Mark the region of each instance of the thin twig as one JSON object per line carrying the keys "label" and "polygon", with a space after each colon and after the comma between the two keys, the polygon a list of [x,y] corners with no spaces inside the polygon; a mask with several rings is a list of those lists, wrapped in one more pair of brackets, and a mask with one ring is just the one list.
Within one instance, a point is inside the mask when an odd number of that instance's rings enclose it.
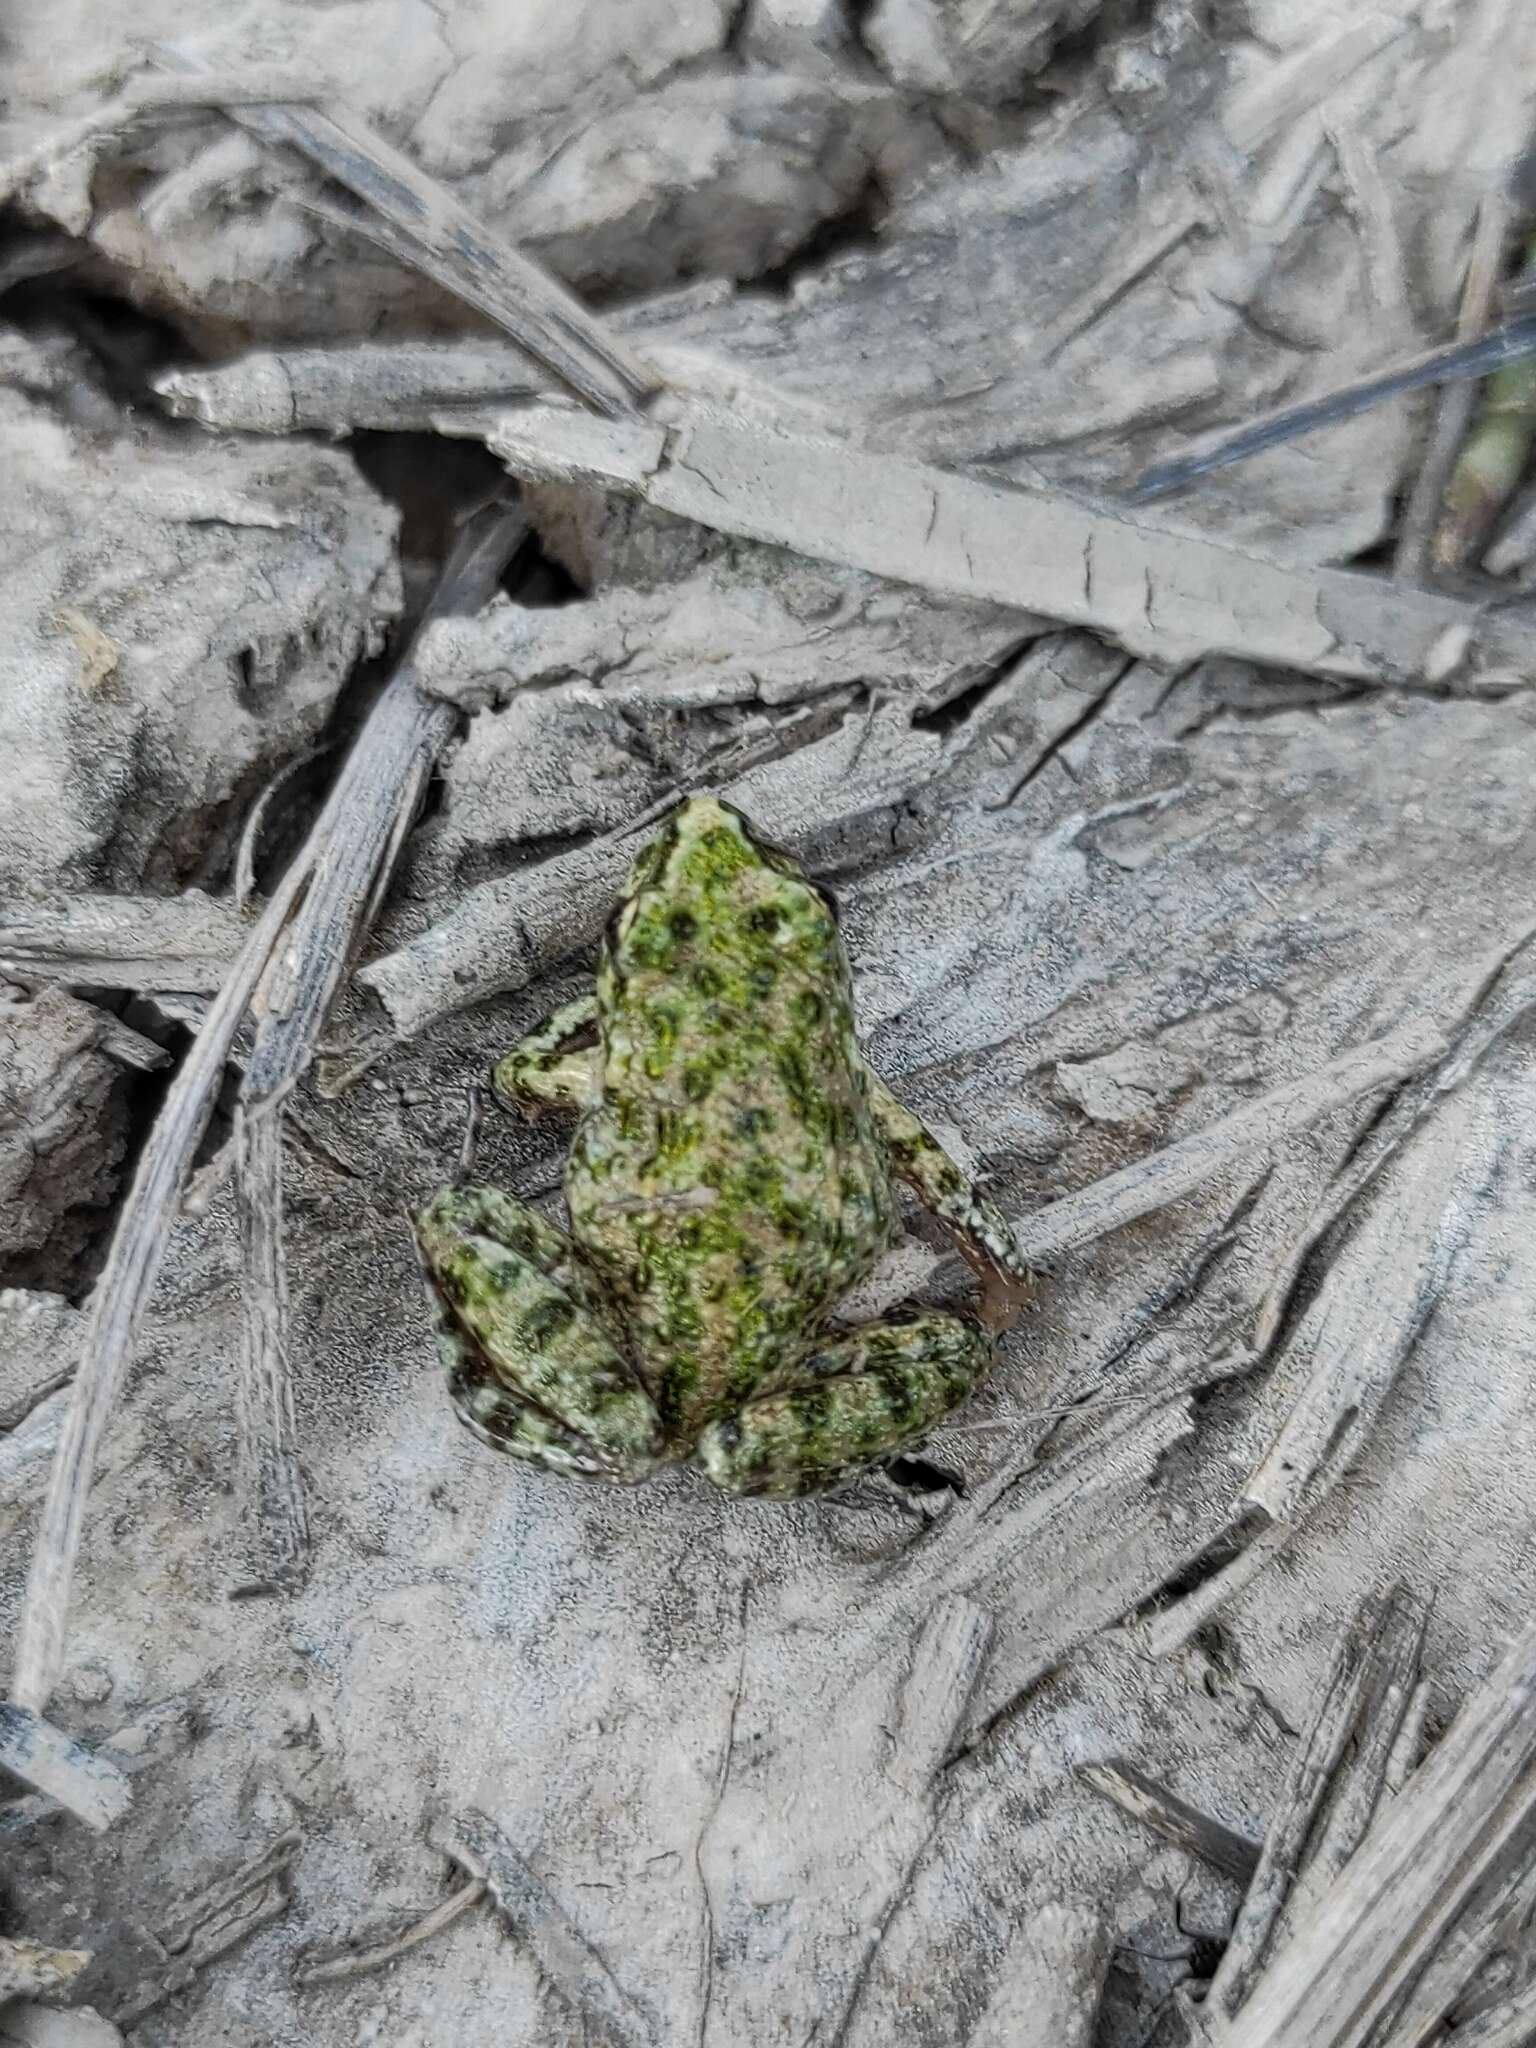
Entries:
{"label": "thin twig", "polygon": [[487,1896],[488,1886],[483,1879],[475,1878],[465,1883],[447,1899],[400,1932],[367,1948],[354,1947],[321,1960],[299,1960],[294,1969],[294,1981],[303,1990],[347,1980],[388,1966],[412,1948],[438,1934]]}
{"label": "thin twig", "polygon": [[1428,351],[1390,369],[1343,385],[1322,397],[1280,409],[1193,454],[1169,460],[1145,470],[1130,495],[1139,504],[1166,496],[1203,476],[1246,459],[1269,448],[1355,416],[1399,396],[1434,385],[1481,378],[1502,367],[1526,361],[1536,353],[1536,319],[1525,317],[1507,322],[1478,339],[1450,343]]}
{"label": "thin twig", "polygon": [[[273,968],[241,1088],[237,1155],[244,1258],[243,1443],[259,1550],[258,1585],[283,1585],[302,1575],[308,1551],[308,1527],[288,1371],[288,1297],[282,1215],[282,1123],[285,1101],[312,1059],[330,1006],[382,895],[415,817],[435,760],[459,723],[455,707],[422,694],[409,650],[348,758],[318,825],[314,876]],[[496,499],[464,524],[422,623],[481,608],[527,529],[521,510]]]}
{"label": "thin twig", "polygon": [[311,875],[311,857],[301,856],[284,875],[212,1004],[183,1064],[170,1083],[160,1114],[148,1135],[104,1267],[93,1292],[82,1356],[37,1533],[20,1624],[12,1696],[19,1705],[40,1711],[52,1691],[62,1665],[65,1622],[84,1509],[103,1430],[118,1394],[166,1247],[185,1179],[211,1115],[234,1038]]}
{"label": "thin twig", "polygon": [[232,892],[237,909],[243,913],[256,895],[255,861],[258,843],[274,800],[296,777],[330,752],[328,745],[309,750],[282,765],[270,778],[247,812],[236,851],[234,879]]}
{"label": "thin twig", "polygon": [[185,1898],[176,1914],[160,1928],[160,1942],[174,1955],[190,1948],[206,1925],[250,1893],[289,1868],[303,1846],[303,1833],[295,1828],[284,1831],[252,1858]]}

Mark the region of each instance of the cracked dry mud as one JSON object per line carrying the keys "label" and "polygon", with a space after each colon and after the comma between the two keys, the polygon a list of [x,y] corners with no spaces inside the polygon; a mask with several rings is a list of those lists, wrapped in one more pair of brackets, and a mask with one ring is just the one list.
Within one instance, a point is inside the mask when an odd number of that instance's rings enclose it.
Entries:
{"label": "cracked dry mud", "polygon": [[[1213,2040],[1256,2045],[1237,2002],[1293,1939],[1374,1810],[1381,1825],[1536,1602],[1530,1528],[1536,741],[1520,544],[1505,539],[1496,590],[1385,585],[1433,403],[1395,404],[1211,478],[1139,525],[1112,500],[1198,433],[1344,382],[1452,327],[1478,207],[1530,136],[1536,25],[1500,0],[1386,6],[933,0],[401,5],[153,5],[125,24],[21,1],[7,30],[0,286],[0,523],[7,537],[0,707],[0,1640],[9,1643],[101,1260],[149,1125],[247,931],[306,829],[460,514],[511,469],[533,534],[486,609],[429,628],[418,670],[463,715],[308,1073],[282,1117],[288,1354],[309,1548],[291,1583],[267,1575],[240,1418],[243,1257],[229,1133],[242,1041],[101,1454],[51,1722],[120,1758],[133,1803],[104,1835],[2,1783],[0,2043],[688,2042],[729,2048],[1162,2048],[1185,2037],[1190,1984],[1214,1979]],[[635,1492],[587,1490],[492,1457],[457,1428],[439,1382],[404,1209],[453,1171],[469,1081],[589,974],[638,819],[696,786],[736,801],[836,891],[870,1058],[1039,1247],[1041,1288],[988,1386],[887,1482],[808,1504],[743,1507],[674,1472]],[[92,126],[157,37],[216,72],[309,81],[585,296],[671,387],[642,423],[562,409],[550,376],[424,275],[337,220],[337,190],[211,110]],[[1381,2022],[1374,2048],[1519,2035],[1531,1974],[1527,1836],[1516,1834],[1464,1926],[1465,1976]],[[477,1171],[557,1211],[563,1126],[490,1117]],[[849,1313],[965,1294],[942,1242],[916,1217]],[[993,492],[1039,495],[1038,554],[987,556]],[[1269,1873],[1291,1837],[1308,1871],[1288,1904]],[[1120,569],[1156,544],[1158,586]]]}

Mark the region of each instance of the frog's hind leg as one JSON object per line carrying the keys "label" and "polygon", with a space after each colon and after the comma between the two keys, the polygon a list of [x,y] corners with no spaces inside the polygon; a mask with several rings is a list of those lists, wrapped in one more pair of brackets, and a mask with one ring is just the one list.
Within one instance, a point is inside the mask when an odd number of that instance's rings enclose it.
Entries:
{"label": "frog's hind leg", "polygon": [[927,1209],[945,1226],[984,1284],[983,1316],[992,1327],[1008,1327],[1027,1301],[1032,1280],[1005,1217],[979,1190],[918,1117],[899,1101],[874,1071],[866,1067],[866,1098],[894,1174],[910,1186]]}
{"label": "frog's hind leg", "polygon": [[993,1341],[975,1321],[939,1310],[921,1310],[865,1326],[819,1348],[797,1373],[797,1384],[751,1402],[703,1430],[694,1457],[709,1481],[732,1494],[784,1499],[831,1489],[894,1457],[927,1434],[937,1421],[964,1401],[994,1363]]}
{"label": "frog's hind leg", "polygon": [[491,1081],[494,1094],[504,1106],[542,1104],[581,1109],[598,1099],[601,1051],[595,1044],[573,1049],[573,1041],[595,1032],[597,1013],[596,997],[590,993],[557,1008],[541,1025],[522,1039],[493,1067]]}
{"label": "frog's hind leg", "polygon": [[615,1476],[582,1437],[528,1402],[520,1398],[454,1326],[451,1317],[439,1306],[436,1335],[439,1358],[445,1368],[451,1400],[459,1420],[487,1447],[565,1475],[603,1479]]}
{"label": "frog's hind leg", "polygon": [[622,1335],[613,1320],[600,1284],[569,1237],[534,1210],[489,1185],[461,1184],[441,1189],[414,1218],[416,1238],[438,1319],[437,1344],[456,1409],[467,1426],[494,1448],[562,1470],[629,1484],[648,1476],[663,1457],[660,1417],[625,1355]]}

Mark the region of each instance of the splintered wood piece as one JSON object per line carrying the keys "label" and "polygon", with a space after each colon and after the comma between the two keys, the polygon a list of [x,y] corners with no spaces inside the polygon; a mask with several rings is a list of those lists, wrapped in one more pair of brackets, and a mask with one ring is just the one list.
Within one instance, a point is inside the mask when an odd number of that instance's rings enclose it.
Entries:
{"label": "splintered wood piece", "polygon": [[[186,1750],[195,1738],[195,1713],[191,1694],[182,1693],[153,1704],[107,1737],[93,1756],[128,1775]],[[38,1790],[0,1804],[0,1838],[27,1829],[61,1810],[59,1801]]]}
{"label": "splintered wood piece", "polygon": [[71,1983],[92,1960],[92,1951],[80,1949],[58,1949],[24,1937],[0,1937],[0,2007],[13,1998],[53,1998],[67,1997]]}
{"label": "splintered wood piece", "polygon": [[1325,1809],[1306,1846],[1304,1862],[1279,1916],[1272,1942],[1278,1947],[1338,1876],[1359,1845],[1384,1796],[1392,1796],[1388,1770],[1415,1695],[1429,1610],[1400,1586],[1385,1596],[1373,1631],[1365,1645],[1361,1690],[1352,1739],[1329,1789]]}
{"label": "splintered wood piece", "polygon": [[1262,1853],[1259,1845],[1204,1813],[1124,1759],[1115,1758],[1080,1766],[1077,1775],[1125,1813],[1171,1844],[1194,1855],[1245,1887],[1254,1877]]}
{"label": "splintered wood piece", "polygon": [[126,1775],[110,1759],[90,1750],[19,1703],[0,1703],[0,1765],[75,1815],[95,1831],[102,1832],[125,1813],[132,1799]]}
{"label": "splintered wood piece", "polygon": [[1207,2008],[1230,2015],[1241,2005],[1259,1974],[1320,1811],[1358,1725],[1370,1673],[1370,1649],[1389,1617],[1394,1594],[1368,1597],[1352,1625],[1342,1633],[1310,1721],[1297,1746],[1271,1818],[1256,1871],[1207,1995]]}
{"label": "splintered wood piece", "polygon": [[1219,2048],[1362,2048],[1431,1960],[1478,1889],[1496,1875],[1518,1836],[1536,1814],[1536,1628],[1527,1628],[1468,1700],[1450,1730],[1396,1798],[1379,1808],[1354,1856],[1272,1956],[1234,2019],[1212,2027]]}

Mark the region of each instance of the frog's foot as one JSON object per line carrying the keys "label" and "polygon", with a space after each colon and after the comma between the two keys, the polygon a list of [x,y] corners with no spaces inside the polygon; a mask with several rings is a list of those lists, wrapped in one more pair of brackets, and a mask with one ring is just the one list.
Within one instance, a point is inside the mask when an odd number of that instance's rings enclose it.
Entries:
{"label": "frog's foot", "polygon": [[1011,1229],[1001,1212],[979,1190],[916,1115],[899,1102],[874,1071],[866,1067],[868,1105],[886,1146],[892,1172],[911,1186],[925,1207],[945,1226],[982,1282],[981,1317],[991,1329],[1008,1329],[1029,1302],[1034,1277],[1021,1256]]}
{"label": "frog's foot", "polygon": [[414,1218],[417,1242],[438,1318],[437,1343],[456,1410],[469,1429],[493,1447],[558,1470],[629,1484],[645,1478],[662,1459],[662,1433],[656,1409],[630,1366],[599,1282],[569,1237],[534,1210],[490,1186],[463,1184],[441,1189]]}
{"label": "frog's foot", "polygon": [[595,1033],[597,1014],[596,997],[590,993],[557,1008],[543,1024],[520,1041],[492,1069],[491,1084],[495,1096],[505,1107],[543,1105],[581,1109],[596,1101],[599,1093],[600,1051],[594,1042],[576,1049],[574,1041]]}
{"label": "frog's foot", "polygon": [[921,1310],[863,1327],[818,1349],[798,1370],[794,1387],[747,1402],[739,1411],[708,1426],[700,1436],[694,1459],[712,1483],[733,1494],[783,1499],[833,1489],[908,1449],[969,1395],[995,1362],[992,1341],[974,1321],[937,1310]]}

